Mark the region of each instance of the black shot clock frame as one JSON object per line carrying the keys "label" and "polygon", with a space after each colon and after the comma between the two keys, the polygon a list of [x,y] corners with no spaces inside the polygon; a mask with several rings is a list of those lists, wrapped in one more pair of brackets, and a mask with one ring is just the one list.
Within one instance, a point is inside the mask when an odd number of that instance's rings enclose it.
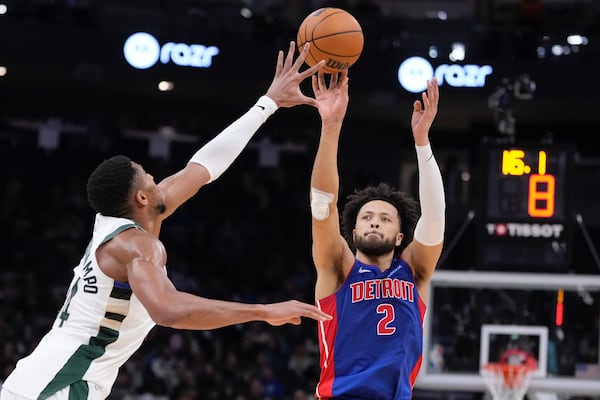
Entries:
{"label": "black shot clock frame", "polygon": [[568,143],[557,143],[549,144],[529,142],[510,142],[489,138],[482,141],[480,149],[480,178],[481,183],[477,230],[477,254],[479,268],[489,270],[504,270],[526,272],[565,272],[571,261],[571,241],[574,219],[572,212],[572,188],[574,164],[574,147]]}

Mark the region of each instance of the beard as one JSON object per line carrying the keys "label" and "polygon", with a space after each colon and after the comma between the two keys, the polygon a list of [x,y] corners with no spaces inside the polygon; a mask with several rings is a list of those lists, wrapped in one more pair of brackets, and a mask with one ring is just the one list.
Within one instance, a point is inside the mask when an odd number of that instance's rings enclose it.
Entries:
{"label": "beard", "polygon": [[374,257],[382,256],[389,253],[394,251],[395,247],[395,241],[393,238],[389,239],[370,238],[360,237],[356,237],[354,241],[354,245],[359,251],[368,256],[376,256]]}
{"label": "beard", "polygon": [[166,211],[166,205],[163,203],[159,203],[155,208],[159,215],[162,214],[164,214]]}

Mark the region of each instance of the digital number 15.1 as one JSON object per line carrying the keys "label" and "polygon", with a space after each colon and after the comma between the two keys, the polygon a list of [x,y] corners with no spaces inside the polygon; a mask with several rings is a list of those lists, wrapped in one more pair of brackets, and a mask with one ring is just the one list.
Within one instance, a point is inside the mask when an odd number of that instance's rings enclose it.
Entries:
{"label": "digital number 15.1", "polygon": [[537,218],[549,218],[553,216],[555,212],[555,179],[554,175],[546,173],[547,159],[547,153],[541,149],[538,153],[538,163],[537,174],[531,174],[531,166],[526,164],[525,159],[526,154],[524,150],[512,149],[509,150],[503,150],[502,159],[502,174],[506,176],[516,176],[529,175],[528,194],[528,212],[529,216]]}

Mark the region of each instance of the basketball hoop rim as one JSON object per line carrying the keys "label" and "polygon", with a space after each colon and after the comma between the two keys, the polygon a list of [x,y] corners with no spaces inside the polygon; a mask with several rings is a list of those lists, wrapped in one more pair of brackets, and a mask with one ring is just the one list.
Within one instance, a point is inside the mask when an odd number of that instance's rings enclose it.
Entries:
{"label": "basketball hoop rim", "polygon": [[511,364],[504,362],[490,362],[482,366],[482,375],[486,374],[492,374],[500,378],[505,388],[514,389],[527,387],[529,383],[529,380],[535,369],[528,365],[522,364]]}
{"label": "basketball hoop rim", "polygon": [[481,369],[492,370],[492,372],[498,371],[517,370],[521,371],[522,370],[527,370],[530,374],[535,370],[528,365],[522,364],[511,364],[504,362],[490,362],[483,365]]}

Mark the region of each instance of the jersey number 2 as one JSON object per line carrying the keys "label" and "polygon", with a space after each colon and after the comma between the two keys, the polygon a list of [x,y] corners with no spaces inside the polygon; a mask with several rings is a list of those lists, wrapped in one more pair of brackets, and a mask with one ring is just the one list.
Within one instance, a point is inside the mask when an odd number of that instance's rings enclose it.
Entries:
{"label": "jersey number 2", "polygon": [[383,317],[379,321],[377,325],[377,335],[391,335],[396,332],[396,328],[389,325],[394,321],[395,317],[395,312],[393,306],[390,304],[384,303],[377,306],[377,314],[383,314]]}

